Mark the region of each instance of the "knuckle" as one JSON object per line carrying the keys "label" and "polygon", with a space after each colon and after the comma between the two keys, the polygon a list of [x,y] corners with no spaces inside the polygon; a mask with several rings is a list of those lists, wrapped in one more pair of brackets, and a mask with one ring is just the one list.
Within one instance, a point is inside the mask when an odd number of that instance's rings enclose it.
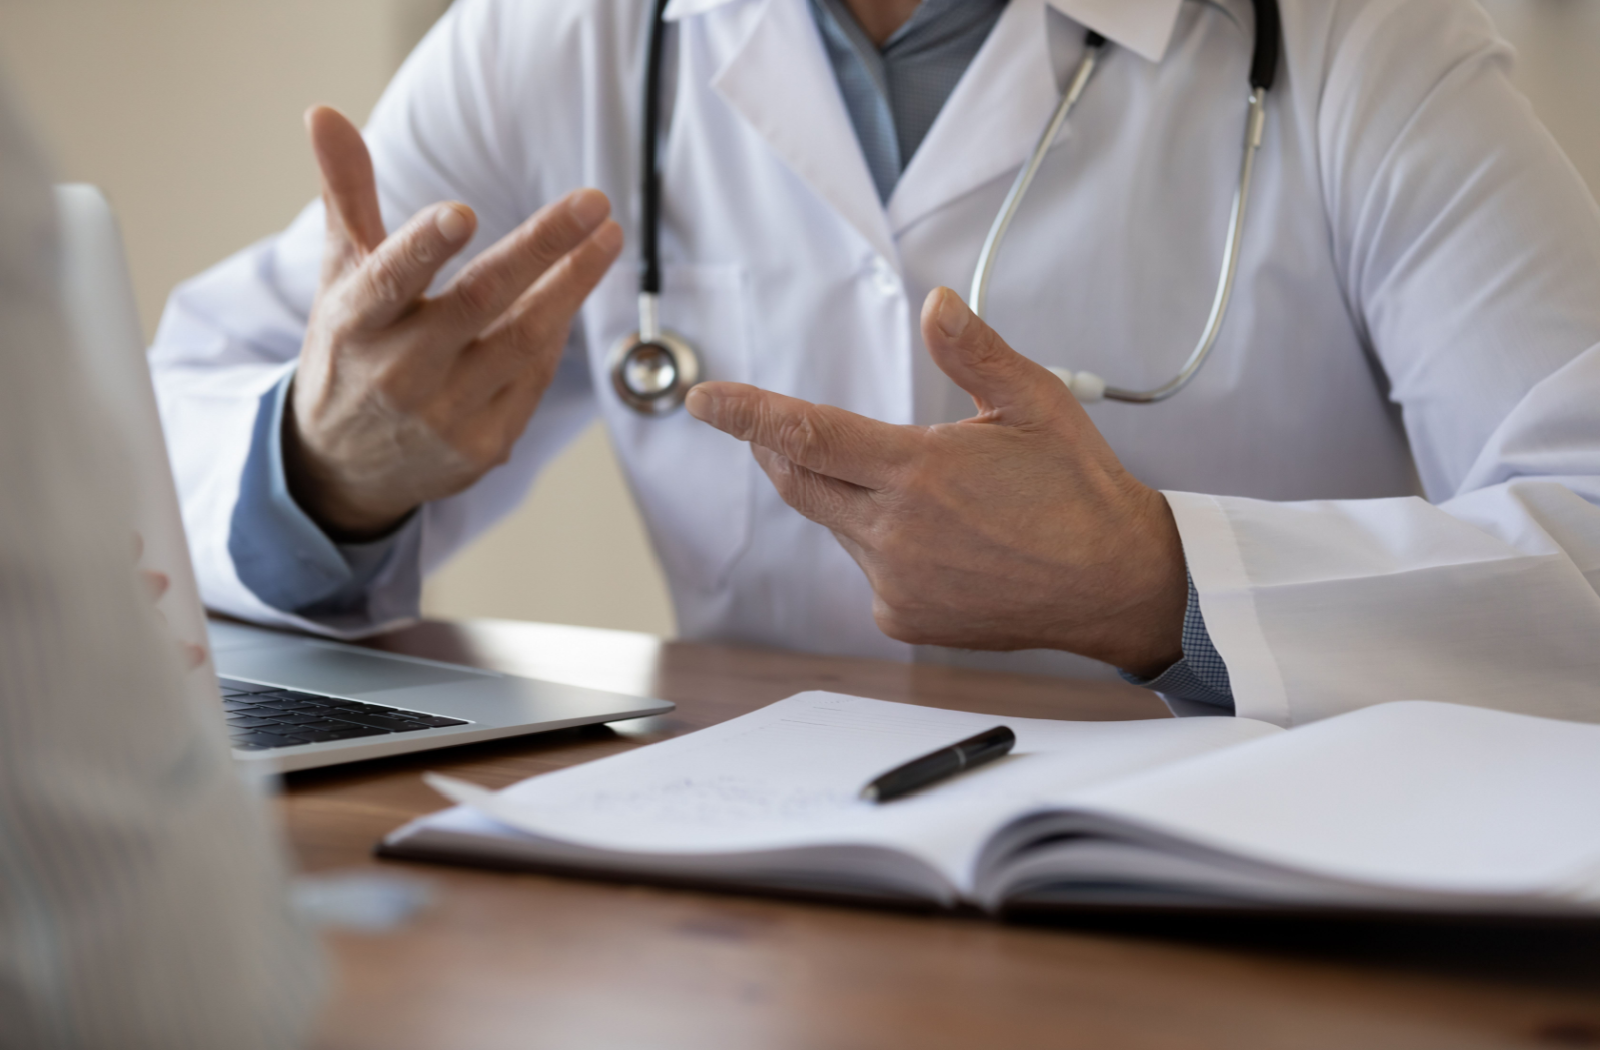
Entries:
{"label": "knuckle", "polygon": [[510,461],[527,418],[507,416],[503,411],[493,410],[498,418],[486,421],[480,416],[474,419],[458,421],[456,437],[452,444],[457,452],[469,466],[472,477],[476,479]]}
{"label": "knuckle", "polygon": [[537,403],[537,399],[526,399],[521,402],[525,408],[511,409],[502,421],[502,425],[495,429],[495,440],[489,459],[492,467],[500,467],[510,462],[530,416]]}
{"label": "knuckle", "polygon": [[918,553],[913,539],[892,509],[885,511],[880,508],[879,512],[868,516],[859,534],[862,546],[872,551],[875,558],[888,567],[915,566]]}
{"label": "knuckle", "polygon": [[550,225],[541,225],[532,231],[527,248],[533,257],[548,267],[556,260],[564,256],[571,246],[570,240],[561,234],[560,230]]}
{"label": "knuckle", "polygon": [[558,358],[570,335],[570,317],[554,315],[547,310],[531,310],[515,328],[514,337],[520,354],[537,362],[541,368],[548,367],[553,371]]}
{"label": "knuckle", "polygon": [[590,238],[582,243],[571,255],[569,269],[569,283],[586,291],[600,281],[609,270],[614,260],[613,252],[596,239]]}
{"label": "knuckle", "polygon": [[788,501],[808,517],[819,522],[835,522],[839,517],[840,501],[825,481],[809,471],[794,471],[788,485],[791,494]]}
{"label": "knuckle", "polygon": [[[509,325],[493,336],[493,356],[504,370],[521,382],[547,382],[546,372],[552,376],[559,361],[560,348],[564,346],[565,338],[555,339],[547,327],[536,320],[522,319],[517,323]],[[547,352],[553,345],[556,349],[554,353]]]}
{"label": "knuckle", "polygon": [[489,435],[475,435],[467,438],[462,444],[457,446],[457,450],[470,466],[474,474],[481,475],[496,466],[501,460],[501,448],[499,442]]}
{"label": "knuckle", "polygon": [[548,268],[542,278],[539,298],[545,311],[569,317],[575,314],[588,294],[604,275],[604,271],[593,265],[593,257],[585,246],[564,257]]}
{"label": "knuckle", "polygon": [[919,644],[925,640],[921,632],[891,602],[880,594],[874,600],[874,620],[881,631],[887,636],[894,640],[910,644]]}
{"label": "knuckle", "polygon": [[822,442],[821,425],[814,412],[808,410],[780,416],[774,427],[776,443],[790,458],[802,461],[808,460]]}
{"label": "knuckle", "polygon": [[427,265],[427,258],[415,243],[402,239],[395,239],[370,257],[362,268],[363,276],[363,293],[370,299],[386,303],[395,303],[409,297],[415,275]]}
{"label": "knuckle", "polygon": [[456,299],[461,311],[468,316],[480,316],[491,312],[500,299],[499,283],[491,271],[480,268],[475,268],[462,276],[456,290]]}
{"label": "knuckle", "polygon": [[749,398],[737,393],[717,399],[715,403],[715,424],[741,440],[753,441],[761,436],[757,431],[764,417],[760,406]]}
{"label": "knuckle", "polygon": [[980,331],[974,347],[974,357],[985,363],[997,363],[1010,358],[1012,351],[994,330],[987,327]]}
{"label": "knuckle", "polygon": [[357,340],[362,329],[363,304],[370,302],[367,292],[357,285],[345,285],[327,299],[318,312],[318,327],[325,333],[335,350],[341,352],[349,351]]}
{"label": "knuckle", "polygon": [[325,334],[336,347],[342,347],[355,328],[356,312],[351,301],[355,296],[349,284],[329,290],[329,294],[322,296],[314,306],[308,330],[315,329]]}
{"label": "knuckle", "polygon": [[762,461],[761,464],[782,498],[793,505],[798,497],[796,479],[792,463],[783,455],[771,455]]}
{"label": "knuckle", "polygon": [[392,417],[416,416],[425,403],[417,397],[417,386],[405,369],[391,366],[375,370],[369,381],[372,408]]}
{"label": "knuckle", "polygon": [[897,478],[895,497],[897,501],[910,506],[926,507],[943,502],[943,484],[924,466],[917,466],[907,470]]}
{"label": "knuckle", "polygon": [[900,564],[906,552],[907,542],[904,530],[890,518],[885,516],[874,522],[869,532],[872,549],[880,560],[891,566]]}
{"label": "knuckle", "polygon": [[524,357],[518,382],[521,389],[536,400],[542,397],[554,380],[558,358],[552,354],[535,353],[532,357]]}
{"label": "knuckle", "polygon": [[433,248],[426,237],[413,230],[394,238],[372,257],[373,279],[380,283],[390,295],[397,297],[404,294],[417,277],[427,272],[434,260]]}
{"label": "knuckle", "polygon": [[405,281],[396,260],[391,256],[377,258],[368,268],[364,291],[366,297],[372,300],[388,303],[399,301],[404,294]]}
{"label": "knuckle", "polygon": [[540,259],[553,260],[564,255],[578,243],[583,234],[574,217],[563,207],[543,216],[533,224],[529,231],[527,244],[530,252]]}
{"label": "knuckle", "polygon": [[409,414],[418,407],[414,395],[414,387],[401,369],[387,368],[376,372],[371,381],[372,392],[386,408],[396,413]]}
{"label": "knuckle", "polygon": [[428,232],[418,232],[404,239],[398,247],[397,256],[397,268],[409,275],[420,275],[429,273],[440,260],[432,234]]}

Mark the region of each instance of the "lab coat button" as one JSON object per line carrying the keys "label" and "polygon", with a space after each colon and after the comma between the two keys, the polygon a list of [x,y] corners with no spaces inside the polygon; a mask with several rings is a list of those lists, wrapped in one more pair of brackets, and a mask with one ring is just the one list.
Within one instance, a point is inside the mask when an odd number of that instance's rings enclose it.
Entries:
{"label": "lab coat button", "polygon": [[876,257],[872,265],[873,281],[879,292],[886,297],[893,296],[900,292],[900,282],[891,265],[881,257]]}

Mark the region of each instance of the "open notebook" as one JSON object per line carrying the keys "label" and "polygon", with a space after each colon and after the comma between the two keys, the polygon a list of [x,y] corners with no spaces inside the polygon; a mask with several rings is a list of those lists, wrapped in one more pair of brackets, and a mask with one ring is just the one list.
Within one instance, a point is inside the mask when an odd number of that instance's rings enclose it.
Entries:
{"label": "open notebook", "polygon": [[[527,780],[497,793],[436,775],[429,782],[459,805],[408,824],[384,840],[385,855],[536,867],[745,888],[1003,910],[1086,906],[1338,908],[1495,914],[1600,915],[1600,727],[1432,702],[1384,704],[1288,731],[1247,719],[1215,718],[1105,723],[1003,718],[811,691],[697,733]],[[1012,727],[1019,741],[1012,755],[899,801],[874,806],[857,798],[862,785],[890,767],[1000,723]]]}

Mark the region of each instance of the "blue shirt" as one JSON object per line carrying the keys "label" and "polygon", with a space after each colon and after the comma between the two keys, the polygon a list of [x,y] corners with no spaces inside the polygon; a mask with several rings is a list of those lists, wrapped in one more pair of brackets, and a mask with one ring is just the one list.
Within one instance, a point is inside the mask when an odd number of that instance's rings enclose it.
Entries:
{"label": "blue shirt", "polygon": [[[420,547],[420,515],[414,515],[388,536],[363,544],[337,544],[296,504],[287,484],[281,440],[284,414],[293,377],[292,371],[262,397],[231,523],[228,548],[240,580],[264,603],[337,629],[358,630],[367,625],[416,615],[421,596]],[[383,589],[384,598],[375,597],[371,584],[393,565],[401,586]]]}
{"label": "blue shirt", "polygon": [[[269,605],[333,626],[356,626],[414,612],[420,600],[421,582],[417,561],[421,525],[416,515],[389,537],[361,545],[337,545],[293,502],[282,466],[281,425],[291,375],[264,397],[232,524],[229,546],[241,581]],[[887,201],[906,166],[1003,11],[1007,0],[925,0],[880,48],[871,41],[842,0],[811,0],[812,10],[864,156],[881,200]],[[1210,640],[1191,577],[1183,636],[1184,658],[1153,680],[1124,675],[1125,679],[1170,697],[1232,708],[1233,700],[1226,666]],[[409,582],[388,604],[408,608],[371,609],[370,584],[390,567],[403,574],[409,565]]]}
{"label": "blue shirt", "polygon": [[879,47],[872,42],[842,0],[811,0],[812,9],[856,134],[881,199],[885,202],[957,83],[1004,10],[1007,0],[924,0],[905,23]]}

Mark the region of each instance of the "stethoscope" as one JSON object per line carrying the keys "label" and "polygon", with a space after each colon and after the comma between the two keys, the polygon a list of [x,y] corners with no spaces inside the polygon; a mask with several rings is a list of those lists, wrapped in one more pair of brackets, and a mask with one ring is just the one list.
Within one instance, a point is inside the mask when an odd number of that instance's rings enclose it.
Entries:
{"label": "stethoscope", "polygon": [[[610,351],[608,363],[613,387],[625,405],[644,415],[663,415],[680,407],[702,371],[697,353],[683,337],[659,327],[661,272],[659,257],[660,179],[657,157],[660,125],[660,84],[667,0],[655,0],[646,65],[641,172],[642,191],[639,330],[619,340]],[[1240,173],[1233,200],[1220,275],[1206,327],[1180,371],[1169,382],[1149,390],[1131,390],[1110,386],[1094,373],[1051,368],[1083,403],[1107,399],[1144,405],[1166,400],[1185,387],[1209,357],[1227,314],[1236,277],[1242,232],[1256,155],[1263,140],[1266,101],[1279,61],[1280,17],[1276,0],[1252,0],[1255,20],[1248,113]],[[1040,166],[1099,63],[1107,41],[1092,30],[1086,34],[1084,55],[1029,158],[1008,192],[986,238],[973,276],[969,298],[974,313],[983,318],[993,266],[1004,238]]]}
{"label": "stethoscope", "polygon": [[684,338],[660,327],[659,306],[662,279],[659,252],[661,186],[657,156],[660,126],[661,71],[668,0],[655,0],[647,52],[641,151],[641,190],[640,285],[638,298],[639,330],[614,343],[607,358],[613,387],[621,400],[629,407],[645,416],[668,414],[682,405],[690,388],[699,382],[701,370],[698,354]]}

